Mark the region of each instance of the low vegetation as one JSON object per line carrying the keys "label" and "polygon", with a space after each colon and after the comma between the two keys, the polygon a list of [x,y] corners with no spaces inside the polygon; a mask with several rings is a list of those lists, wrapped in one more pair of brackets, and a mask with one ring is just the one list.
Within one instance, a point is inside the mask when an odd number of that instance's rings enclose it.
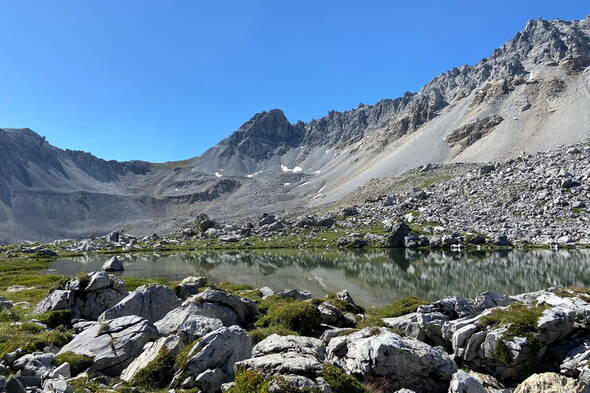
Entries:
{"label": "low vegetation", "polygon": [[380,307],[374,307],[367,309],[364,319],[358,323],[358,327],[383,326],[382,318],[393,318],[408,314],[416,311],[417,308],[422,305],[429,304],[426,300],[411,296],[409,296],[395,301],[388,305]]}
{"label": "low vegetation", "polygon": [[272,327],[286,329],[301,335],[312,335],[314,331],[319,325],[320,321],[319,312],[310,302],[300,301],[286,301],[272,304],[264,315],[256,322],[256,326],[264,328]]}
{"label": "low vegetation", "polygon": [[82,372],[88,369],[93,363],[93,358],[85,355],[78,354],[71,352],[66,352],[56,356],[56,365],[60,365],[67,362],[69,364],[72,375],[77,375]]}
{"label": "low vegetation", "polygon": [[131,381],[130,380],[131,385],[151,391],[166,388],[171,382],[175,372],[175,365],[176,359],[173,353],[169,349],[164,346],[160,350],[156,358],[150,362],[147,366],[136,373]]}

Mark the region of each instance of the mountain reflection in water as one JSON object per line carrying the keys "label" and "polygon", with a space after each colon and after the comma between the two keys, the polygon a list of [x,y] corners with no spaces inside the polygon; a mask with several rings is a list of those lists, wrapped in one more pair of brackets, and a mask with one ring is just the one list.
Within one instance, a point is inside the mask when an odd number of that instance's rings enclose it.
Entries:
{"label": "mountain reflection in water", "polygon": [[[454,295],[472,297],[486,290],[507,294],[514,294],[556,286],[587,286],[590,282],[590,250],[518,250],[457,252],[395,249],[391,250],[343,251],[302,250],[265,250],[190,252],[170,254],[131,254],[117,256],[124,261],[125,269],[121,276],[164,278],[177,281],[189,275],[206,276],[211,283],[225,281],[257,287],[267,286],[277,290],[296,288],[310,290],[315,297],[346,288],[357,302],[364,305],[385,304],[404,296],[411,295],[432,300]],[[52,271],[71,276],[78,273],[98,270],[110,256],[100,255],[59,259],[51,265]]]}

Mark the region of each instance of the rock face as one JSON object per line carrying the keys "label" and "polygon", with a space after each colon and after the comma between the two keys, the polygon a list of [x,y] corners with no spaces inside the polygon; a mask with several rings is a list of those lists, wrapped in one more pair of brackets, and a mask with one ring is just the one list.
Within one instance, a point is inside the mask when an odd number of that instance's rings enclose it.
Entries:
{"label": "rock face", "polygon": [[36,306],[34,312],[38,314],[48,311],[63,310],[70,309],[76,318],[92,319],[96,319],[106,310],[114,306],[128,294],[123,282],[115,277],[101,271],[102,272],[94,272],[69,281],[65,286],[65,290],[54,290]]}
{"label": "rock face", "polygon": [[123,316],[136,315],[146,319],[153,323],[163,318],[169,312],[180,305],[180,301],[176,296],[173,290],[163,285],[145,285],[139,287],[128,295],[114,306],[101,314],[98,319],[102,321],[118,318]]}
{"label": "rock face", "polygon": [[458,368],[445,352],[412,338],[405,338],[384,328],[367,328],[346,336],[332,338],[327,347],[327,361],[340,367],[348,373],[362,377],[386,378],[393,388],[399,388],[421,386],[421,391],[426,393],[435,392],[447,392],[450,380]]}
{"label": "rock face", "polygon": [[314,338],[295,336],[281,336],[273,334],[256,345],[252,351],[252,357],[236,364],[236,370],[252,370],[269,377],[276,375],[281,375],[294,385],[314,389],[321,389],[325,383],[321,377],[322,365],[325,359],[325,348],[322,341]]}
{"label": "rock face", "polygon": [[143,350],[145,344],[158,337],[158,332],[154,325],[141,317],[133,316],[127,316],[108,321],[95,324],[82,332],[60,350],[59,354],[70,352],[94,358],[93,368],[107,375],[118,376]]}
{"label": "rock face", "polygon": [[250,336],[244,330],[237,326],[232,326],[227,328],[225,327],[214,331],[204,336],[200,342],[195,345],[191,352],[196,354],[189,359],[186,366],[186,371],[195,379],[195,385],[205,393],[213,393],[218,392],[222,384],[231,381],[234,376],[234,365],[238,362],[250,357],[252,349]]}
{"label": "rock face", "polygon": [[483,386],[480,381],[475,378],[467,373],[459,369],[453,376],[450,383],[449,389],[448,393],[487,393],[487,390]]}
{"label": "rock face", "polygon": [[247,326],[251,324],[255,319],[258,313],[255,302],[249,299],[243,298],[215,289],[208,289],[197,295],[194,295],[189,298],[178,308],[170,312],[161,320],[156,324],[163,334],[167,334],[178,329],[183,322],[191,315],[197,315],[221,320],[225,326],[230,326],[234,325]]}
{"label": "rock face", "polygon": [[586,393],[590,391],[590,388],[586,387],[581,383],[573,379],[553,373],[544,373],[542,374],[534,374],[528,378],[517,387],[514,393],[566,393],[564,392],[573,393]]}

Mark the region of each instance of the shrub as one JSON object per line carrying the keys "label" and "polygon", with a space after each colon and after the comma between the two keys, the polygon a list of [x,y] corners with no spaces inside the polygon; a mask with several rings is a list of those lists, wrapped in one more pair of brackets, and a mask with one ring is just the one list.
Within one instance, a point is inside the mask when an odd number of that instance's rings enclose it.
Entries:
{"label": "shrub", "polygon": [[71,352],[66,352],[56,356],[56,365],[60,365],[67,362],[69,364],[72,376],[75,376],[83,372],[90,367],[93,363],[93,358],[85,355],[78,354]]}
{"label": "shrub", "polygon": [[347,374],[337,367],[326,362],[323,367],[323,371],[322,375],[326,382],[330,386],[333,393],[372,393],[369,389],[363,385],[355,378]]}
{"label": "shrub", "polygon": [[319,326],[320,319],[318,310],[309,302],[295,301],[286,303],[279,303],[271,305],[266,314],[256,322],[256,326],[261,327],[279,327],[296,332],[301,335],[312,335],[313,331]]}
{"label": "shrub", "polygon": [[37,316],[37,319],[51,328],[55,328],[59,326],[66,326],[70,325],[73,314],[70,310],[59,310],[55,311],[49,311],[44,313]]}
{"label": "shrub", "polygon": [[268,393],[268,386],[269,382],[263,378],[261,374],[248,370],[237,372],[234,382],[236,383],[225,393]]}

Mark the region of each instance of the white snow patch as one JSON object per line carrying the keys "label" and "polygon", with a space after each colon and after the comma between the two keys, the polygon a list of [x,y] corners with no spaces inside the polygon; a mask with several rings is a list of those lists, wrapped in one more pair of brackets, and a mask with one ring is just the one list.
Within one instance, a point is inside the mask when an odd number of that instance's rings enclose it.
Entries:
{"label": "white snow patch", "polygon": [[251,174],[246,175],[246,177],[251,178],[252,178],[262,172],[260,171],[256,171],[258,172],[255,172]]}
{"label": "white snow patch", "polygon": [[219,178],[221,178],[223,175],[218,172],[215,172],[215,176]]}
{"label": "white snow patch", "polygon": [[284,186],[290,186],[291,183],[284,183]]}
{"label": "white snow patch", "polygon": [[291,169],[286,166],[282,164],[281,165],[281,170],[284,172],[291,172],[295,173],[302,172],[303,169],[301,167],[297,166],[296,166],[292,169]]}
{"label": "white snow patch", "polygon": [[316,174],[320,174],[321,172],[321,170],[317,170],[312,173]]}

